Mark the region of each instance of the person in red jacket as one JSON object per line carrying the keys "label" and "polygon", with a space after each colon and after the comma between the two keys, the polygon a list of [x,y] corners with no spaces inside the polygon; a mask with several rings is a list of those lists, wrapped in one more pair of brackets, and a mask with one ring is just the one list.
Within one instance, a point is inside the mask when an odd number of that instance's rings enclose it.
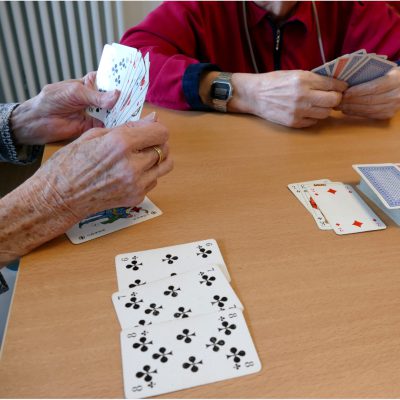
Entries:
{"label": "person in red jacket", "polygon": [[[139,48],[143,52],[150,52],[150,87],[146,98],[151,103],[170,108],[184,110],[205,110],[216,109],[221,111],[251,113],[277,123],[293,127],[305,127],[329,116],[333,107],[347,114],[380,119],[390,118],[400,107],[400,71],[396,67],[383,77],[348,89],[346,82],[317,75],[308,71],[341,55],[363,49],[374,53],[387,55],[389,59],[395,61],[400,58],[400,16],[384,2],[291,2],[272,1],[268,2],[200,2],[165,2],[151,13],[143,22],[127,31],[120,40],[122,44]],[[222,93],[228,81],[233,91]],[[221,80],[225,85],[217,85]]]}

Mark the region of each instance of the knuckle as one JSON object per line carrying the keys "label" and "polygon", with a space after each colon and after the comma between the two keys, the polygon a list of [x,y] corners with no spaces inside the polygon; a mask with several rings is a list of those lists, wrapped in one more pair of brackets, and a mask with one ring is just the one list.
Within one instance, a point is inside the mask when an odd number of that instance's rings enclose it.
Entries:
{"label": "knuckle", "polygon": [[120,182],[129,192],[133,189],[135,193],[137,192],[141,193],[142,192],[142,188],[138,179],[138,175],[135,170],[131,167],[130,168],[129,163],[126,163],[125,166],[124,170],[120,176]]}
{"label": "knuckle", "polygon": [[51,93],[52,89],[52,84],[47,84],[42,88],[41,92],[44,96],[49,95],[47,94]]}
{"label": "knuckle", "polygon": [[301,119],[297,113],[295,114],[289,115],[288,120],[287,118],[287,123],[286,125],[293,128],[297,127]]}
{"label": "knuckle", "polygon": [[82,88],[83,87],[81,83],[75,81],[73,82],[68,83],[69,86],[68,90],[69,89],[71,93],[75,93],[79,92]]}
{"label": "knuckle", "polygon": [[341,102],[343,97],[341,93],[336,92],[332,92],[332,94],[330,102],[328,102],[328,106],[330,107],[334,107],[338,106]]}
{"label": "knuckle", "polygon": [[302,76],[297,74],[295,74],[292,79],[292,83],[295,88],[299,90],[302,90],[304,86],[304,81]]}
{"label": "knuckle", "polygon": [[170,172],[172,171],[174,167],[174,163],[173,159],[169,158],[166,160],[165,161],[165,167],[164,171],[165,174]]}
{"label": "knuckle", "polygon": [[108,141],[112,142],[106,144],[115,151],[117,155],[121,155],[119,156],[126,155],[130,150],[130,144],[128,139],[124,131],[120,129],[115,129],[117,130],[113,131],[111,135],[108,135]]}
{"label": "knuckle", "polygon": [[166,142],[169,138],[169,134],[170,134],[168,129],[165,125],[158,122],[156,122],[158,131],[160,138],[163,142]]}

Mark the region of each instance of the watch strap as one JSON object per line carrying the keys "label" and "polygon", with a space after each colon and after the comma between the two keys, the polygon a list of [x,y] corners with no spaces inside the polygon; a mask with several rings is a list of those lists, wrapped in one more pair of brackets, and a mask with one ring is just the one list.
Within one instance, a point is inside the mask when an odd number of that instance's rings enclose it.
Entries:
{"label": "watch strap", "polygon": [[214,109],[221,112],[227,112],[227,103],[228,103],[232,96],[232,82],[231,84],[232,73],[228,72],[222,72],[214,79],[213,84],[216,82],[224,82],[229,84],[230,86],[230,91],[228,99],[226,100],[217,99],[213,98],[212,101]]}

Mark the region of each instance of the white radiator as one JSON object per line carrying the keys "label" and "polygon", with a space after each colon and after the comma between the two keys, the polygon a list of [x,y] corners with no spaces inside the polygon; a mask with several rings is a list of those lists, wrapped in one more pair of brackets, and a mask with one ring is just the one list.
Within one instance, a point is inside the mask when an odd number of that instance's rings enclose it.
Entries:
{"label": "white radiator", "polygon": [[71,78],[80,78],[88,72],[96,69],[99,61],[104,44],[119,40],[124,30],[124,24],[122,2],[114,1],[0,1],[0,102],[20,102],[36,95],[45,84]]}

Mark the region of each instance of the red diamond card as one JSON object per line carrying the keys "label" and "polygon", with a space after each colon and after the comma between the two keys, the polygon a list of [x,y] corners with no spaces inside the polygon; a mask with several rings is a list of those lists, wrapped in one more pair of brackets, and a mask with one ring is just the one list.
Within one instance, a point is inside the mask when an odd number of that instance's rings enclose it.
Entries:
{"label": "red diamond card", "polygon": [[356,233],[384,229],[387,227],[372,210],[368,206],[351,186],[336,182],[316,185],[308,187],[309,193],[317,205],[336,233],[340,235],[345,234]]}

